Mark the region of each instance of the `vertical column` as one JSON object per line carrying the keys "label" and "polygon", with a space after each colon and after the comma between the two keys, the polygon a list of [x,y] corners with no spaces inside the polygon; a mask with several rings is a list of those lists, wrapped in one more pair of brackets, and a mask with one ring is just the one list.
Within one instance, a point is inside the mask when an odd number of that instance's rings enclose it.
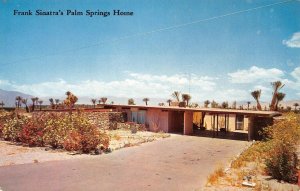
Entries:
{"label": "vertical column", "polygon": [[248,141],[251,141],[253,138],[253,117],[249,117],[248,120]]}
{"label": "vertical column", "polygon": [[185,111],[184,114],[184,135],[189,135],[193,133],[193,112],[189,111]]}

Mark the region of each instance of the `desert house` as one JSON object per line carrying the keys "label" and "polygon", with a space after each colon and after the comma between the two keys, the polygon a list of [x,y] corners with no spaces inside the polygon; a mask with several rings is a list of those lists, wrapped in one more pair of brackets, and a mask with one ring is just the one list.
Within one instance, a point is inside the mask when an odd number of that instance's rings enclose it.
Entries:
{"label": "desert house", "polygon": [[221,131],[224,132],[236,132],[248,134],[248,140],[258,139],[258,133],[262,128],[272,124],[275,117],[282,115],[279,112],[267,111],[237,110],[231,109],[203,108],[168,107],[160,106],[151,106],[129,105],[104,105],[104,108],[120,112],[125,112],[127,115],[127,121],[145,125],[150,131],[162,131],[170,133],[178,133],[186,135],[193,134],[195,127],[203,128],[217,133]]}

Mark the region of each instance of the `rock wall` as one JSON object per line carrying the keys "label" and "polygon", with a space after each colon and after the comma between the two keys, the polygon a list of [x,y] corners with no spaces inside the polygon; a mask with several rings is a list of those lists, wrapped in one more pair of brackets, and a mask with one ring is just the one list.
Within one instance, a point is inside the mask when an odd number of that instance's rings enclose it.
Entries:
{"label": "rock wall", "polygon": [[97,126],[102,129],[117,129],[117,123],[123,123],[126,121],[127,117],[126,118],[126,113],[118,112],[87,112],[83,114],[89,119],[89,121]]}

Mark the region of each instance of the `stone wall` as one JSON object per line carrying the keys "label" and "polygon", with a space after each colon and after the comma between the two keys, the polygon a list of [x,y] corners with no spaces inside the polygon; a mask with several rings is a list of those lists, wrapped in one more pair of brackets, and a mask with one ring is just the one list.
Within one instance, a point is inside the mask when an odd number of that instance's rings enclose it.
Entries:
{"label": "stone wall", "polygon": [[126,120],[126,113],[118,112],[87,112],[83,114],[88,117],[89,121],[97,126],[102,129],[117,129],[117,123],[124,123]]}

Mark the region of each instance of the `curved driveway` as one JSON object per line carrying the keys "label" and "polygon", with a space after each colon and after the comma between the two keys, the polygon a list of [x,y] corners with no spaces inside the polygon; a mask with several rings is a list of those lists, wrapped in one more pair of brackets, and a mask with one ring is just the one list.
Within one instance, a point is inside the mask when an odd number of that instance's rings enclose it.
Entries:
{"label": "curved driveway", "polygon": [[91,156],[87,158],[56,161],[34,164],[29,164],[0,167],[0,190],[6,191],[15,190],[29,191],[40,190],[106,190],[131,190],[168,190],[189,191],[201,188],[206,181],[207,176],[211,173],[218,164],[225,164],[250,143],[242,141],[228,140],[201,137],[173,135],[171,137],[153,142],[143,144],[139,146],[121,149],[112,153],[98,156]]}

